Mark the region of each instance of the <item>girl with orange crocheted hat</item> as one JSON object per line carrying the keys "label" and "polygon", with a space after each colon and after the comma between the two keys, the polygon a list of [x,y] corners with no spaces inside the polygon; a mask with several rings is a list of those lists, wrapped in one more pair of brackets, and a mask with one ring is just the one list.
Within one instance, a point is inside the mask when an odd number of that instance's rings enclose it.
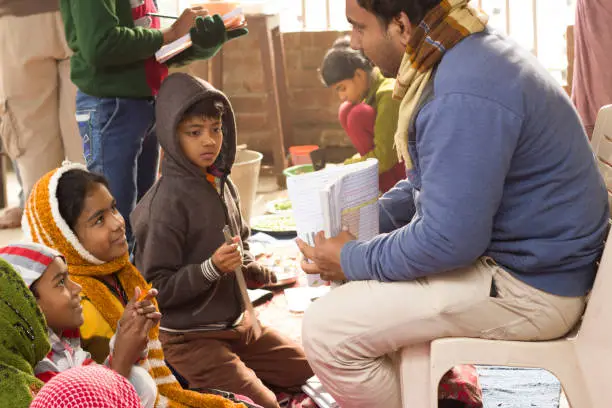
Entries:
{"label": "girl with orange crocheted hat", "polygon": [[[90,352],[96,361],[103,361],[108,354],[110,341],[126,306],[137,287],[148,290],[149,286],[134,266],[129,262],[124,219],[117,210],[114,198],[110,194],[106,180],[102,177],[88,172],[83,165],[68,163],[42,177],[34,187],[26,204],[22,224],[26,238],[53,248],[63,254],[66,260],[70,277],[82,287],[82,302],[84,322],[80,329],[84,349]],[[157,408],[202,407],[220,407],[254,406],[228,393],[223,394],[229,398],[211,394],[204,394],[182,389],[165,362],[161,344],[158,339],[159,325],[155,325],[149,332],[148,351],[147,358],[140,362],[141,367],[147,369],[157,384],[158,391]]]}

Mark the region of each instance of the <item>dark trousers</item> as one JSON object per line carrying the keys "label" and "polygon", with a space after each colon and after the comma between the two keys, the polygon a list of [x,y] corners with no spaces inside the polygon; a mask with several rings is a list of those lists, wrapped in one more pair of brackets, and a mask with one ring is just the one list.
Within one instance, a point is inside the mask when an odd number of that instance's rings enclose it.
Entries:
{"label": "dark trousers", "polygon": [[274,391],[300,392],[300,388],[313,373],[300,346],[274,330],[263,326],[260,337],[255,337],[250,318],[247,314],[240,325],[231,329],[219,331],[180,333],[159,332],[166,359],[188,382],[190,388],[208,388],[219,389],[247,396],[265,408],[278,408]]}

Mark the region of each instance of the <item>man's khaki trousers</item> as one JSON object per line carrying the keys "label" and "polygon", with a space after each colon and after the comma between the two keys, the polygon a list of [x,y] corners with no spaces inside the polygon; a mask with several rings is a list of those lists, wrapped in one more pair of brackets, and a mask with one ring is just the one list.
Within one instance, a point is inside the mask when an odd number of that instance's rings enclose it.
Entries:
{"label": "man's khaki trousers", "polygon": [[400,282],[357,281],[342,285],[314,302],[306,312],[303,324],[303,344],[309,363],[327,391],[334,397],[341,407],[354,408],[401,408],[401,403],[397,351],[404,346],[418,344],[445,337],[463,337],[534,341],[558,338],[570,331],[582,315],[585,305],[585,297],[561,297],[546,293],[523,283],[498,266],[489,258],[483,258],[468,267],[412,281]]}
{"label": "man's khaki trousers", "polygon": [[69,59],[71,52],[66,43],[62,20],[59,12],[48,12],[25,17],[5,16],[0,17],[0,134],[6,153],[17,162],[22,180],[24,193],[27,197],[36,181],[49,171],[60,165],[65,158],[75,162],[83,162],[82,144],[78,129],[75,115],[76,107],[76,88],[70,79],[70,70]]}

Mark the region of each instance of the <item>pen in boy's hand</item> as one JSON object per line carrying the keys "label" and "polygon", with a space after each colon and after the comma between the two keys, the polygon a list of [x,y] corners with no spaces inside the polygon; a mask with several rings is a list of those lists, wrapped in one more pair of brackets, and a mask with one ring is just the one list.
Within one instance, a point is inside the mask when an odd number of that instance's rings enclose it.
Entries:
{"label": "pen in boy's hand", "polygon": [[[224,21],[239,17],[242,12],[242,9],[238,8],[227,14],[221,17]],[[147,13],[146,15],[151,17],[155,17],[169,19],[176,20],[180,17],[176,16],[175,16],[157,13]],[[236,28],[240,28],[243,26],[237,26],[239,27],[235,27]],[[233,30],[235,28],[233,27],[232,27]]]}
{"label": "pen in boy's hand", "polygon": [[178,16],[173,16],[156,13],[148,13],[147,16],[154,17],[170,19],[178,20]]}
{"label": "pen in boy's hand", "polygon": [[[237,267],[235,271],[235,275],[240,289],[242,300],[244,304],[245,310],[248,311],[251,316],[256,316],[256,315],[253,309],[253,306],[248,295],[247,287],[243,272],[241,267]],[[222,231],[227,245],[233,243],[233,239],[230,227],[226,224]],[[261,333],[261,328],[257,319],[253,321],[253,329],[256,339]]]}
{"label": "pen in boy's hand", "polygon": [[233,240],[232,235],[230,229],[228,225],[227,225],[223,228],[223,232],[226,243],[227,244],[229,245],[233,243]]}

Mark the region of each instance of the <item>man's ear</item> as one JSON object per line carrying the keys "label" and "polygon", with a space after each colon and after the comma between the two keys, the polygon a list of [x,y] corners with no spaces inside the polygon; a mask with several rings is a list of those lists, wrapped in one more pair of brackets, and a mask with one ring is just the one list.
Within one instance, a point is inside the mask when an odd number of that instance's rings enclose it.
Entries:
{"label": "man's ear", "polygon": [[408,45],[412,32],[412,25],[406,13],[401,11],[398,15],[393,18],[389,24],[388,30],[390,34],[393,34],[399,37],[399,39],[403,47],[405,47]]}

